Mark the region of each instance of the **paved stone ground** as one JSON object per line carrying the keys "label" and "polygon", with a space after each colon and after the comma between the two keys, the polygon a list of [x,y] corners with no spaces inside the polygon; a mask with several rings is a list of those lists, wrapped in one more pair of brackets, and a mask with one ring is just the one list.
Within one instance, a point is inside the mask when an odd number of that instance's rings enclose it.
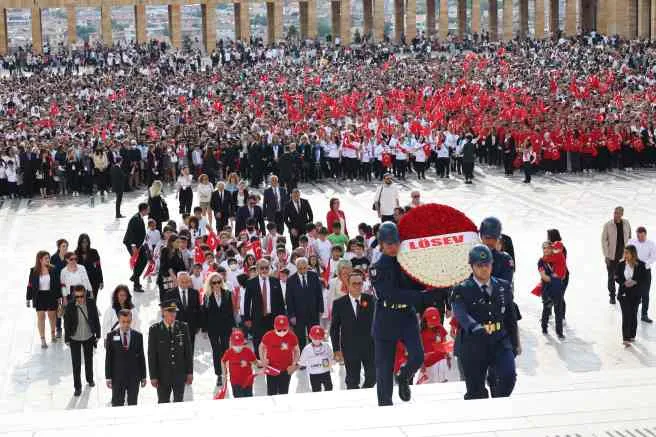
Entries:
{"label": "paved stone ground", "polygon": [[[520,175],[508,180],[495,170],[477,170],[475,184],[467,186],[459,179],[402,182],[402,202],[409,202],[411,189],[421,189],[423,201],[444,203],[462,210],[476,222],[489,215],[497,215],[504,224],[504,231],[513,237],[517,254],[516,296],[522,310],[521,335],[524,351],[517,361],[519,376],[561,376],[583,372],[651,367],[656,365],[656,327],[640,324],[636,346],[626,351],[621,345],[619,308],[608,305],[605,268],[600,250],[601,224],[610,219],[614,206],[623,205],[633,228],[642,225],[655,234],[654,173],[649,171],[622,172],[603,175],[561,175],[536,177],[532,185],[522,184]],[[0,264],[6,268],[1,277],[0,355],[3,359],[0,368],[0,413],[32,412],[59,409],[95,408],[109,405],[110,391],[104,387],[104,351],[100,347],[95,354],[96,389],[84,388],[81,398],[74,398],[69,350],[62,344],[53,344],[46,350],[40,350],[34,310],[25,308],[25,289],[29,267],[33,264],[36,251],[42,249],[54,251],[55,240],[64,236],[74,245],[80,232],[89,232],[93,246],[100,251],[105,275],[105,290],[100,293],[99,308],[102,313],[108,309],[110,291],[119,283],[126,282],[129,275],[128,260],[121,242],[128,219],[115,220],[112,195],[105,200],[89,198],[5,201],[0,207],[0,224],[4,237],[0,242]],[[547,228],[559,228],[568,249],[571,280],[567,295],[566,341],[560,342],[552,335],[542,336],[539,325],[541,303],[529,293],[538,280],[536,265]],[[317,220],[325,220],[329,197],[340,197],[351,231],[362,221],[375,222],[371,208],[375,185],[329,182],[322,185],[301,185],[303,196],[310,200]],[[200,334],[197,340],[194,385],[187,390],[186,399],[211,399],[214,388],[209,342]],[[142,331],[158,318],[157,295],[154,289],[135,297],[142,321]],[[145,193],[124,199],[123,215],[130,216]],[[301,373],[293,378],[291,392],[308,391],[307,376]],[[140,404],[153,404],[156,398],[154,389],[148,387],[140,393]],[[172,213],[177,209],[177,203],[169,188],[167,198]],[[342,368],[334,370],[333,381],[344,381]],[[264,392],[263,380],[256,382],[256,395]]]}

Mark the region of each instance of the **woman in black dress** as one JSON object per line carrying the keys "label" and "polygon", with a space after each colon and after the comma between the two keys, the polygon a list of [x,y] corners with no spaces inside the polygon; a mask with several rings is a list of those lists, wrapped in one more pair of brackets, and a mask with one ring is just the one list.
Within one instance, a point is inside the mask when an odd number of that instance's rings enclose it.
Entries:
{"label": "woman in black dress", "polygon": [[635,341],[638,321],[638,309],[642,294],[642,290],[646,285],[647,275],[645,263],[638,259],[637,250],[635,246],[631,245],[627,245],[624,250],[624,258],[618,265],[615,275],[615,279],[619,286],[617,297],[620,303],[622,314],[622,329],[623,343],[625,347],[630,347],[631,343]]}
{"label": "woman in black dress", "polygon": [[46,251],[39,251],[36,256],[35,265],[30,270],[26,295],[27,307],[33,306],[37,312],[38,329],[41,341],[41,348],[47,348],[47,344],[45,338],[45,323],[46,313],[49,320],[51,331],[51,338],[54,343],[56,340],[56,322],[57,310],[62,298],[61,290],[61,286],[58,273],[50,263],[50,254]]}
{"label": "woman in black dress", "polygon": [[172,234],[167,241],[166,247],[162,248],[160,256],[160,268],[158,273],[157,282],[160,294],[160,301],[164,302],[166,300],[168,293],[176,287],[176,283],[177,273],[181,271],[186,271],[186,268],[180,247],[181,242],[176,234]]}
{"label": "woman in black dress", "polygon": [[208,276],[204,284],[205,296],[203,307],[203,315],[204,325],[211,343],[213,362],[215,373],[217,377],[217,386],[222,385],[222,381],[221,358],[229,346],[229,337],[235,325],[234,313],[231,293],[228,289],[220,273],[212,272]]}
{"label": "woman in black dress", "polygon": [[79,235],[77,247],[75,251],[79,263],[85,267],[91,285],[92,287],[93,297],[97,302],[97,297],[99,290],[103,289],[104,283],[103,274],[99,254],[97,250],[91,247],[89,236],[85,232]]}
{"label": "woman in black dress", "polygon": [[162,182],[158,180],[155,180],[149,190],[149,197],[148,201],[149,209],[149,214],[148,218],[155,220],[157,228],[161,233],[162,227],[162,223],[169,220],[169,211],[166,203],[162,196],[161,189],[162,191]]}

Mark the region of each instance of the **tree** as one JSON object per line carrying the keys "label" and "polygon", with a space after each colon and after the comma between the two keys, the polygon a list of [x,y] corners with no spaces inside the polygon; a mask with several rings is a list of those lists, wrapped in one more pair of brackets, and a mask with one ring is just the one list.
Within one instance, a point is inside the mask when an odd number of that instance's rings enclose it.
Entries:
{"label": "tree", "polygon": [[294,25],[290,25],[288,29],[287,38],[288,39],[293,39],[297,37],[298,37],[298,31],[297,29]]}
{"label": "tree", "polygon": [[357,30],[356,28],[354,36],[354,41],[356,44],[360,44],[362,41],[362,37],[358,28]]}

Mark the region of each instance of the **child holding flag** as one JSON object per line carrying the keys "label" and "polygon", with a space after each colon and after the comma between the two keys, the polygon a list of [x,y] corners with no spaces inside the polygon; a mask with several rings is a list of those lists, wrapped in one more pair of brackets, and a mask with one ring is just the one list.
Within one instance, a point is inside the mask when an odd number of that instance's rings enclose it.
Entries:
{"label": "child holding flag", "polygon": [[[252,369],[252,365],[258,360],[252,350],[244,345],[247,343],[244,335],[240,330],[234,329],[230,336],[230,348],[222,355],[221,362],[223,379],[223,387],[216,396],[219,398],[225,397],[225,391],[227,387],[227,379],[229,375],[233,397],[237,398],[244,397],[252,397],[253,393],[252,389],[254,380],[254,375]],[[223,392],[222,397],[218,395]]]}

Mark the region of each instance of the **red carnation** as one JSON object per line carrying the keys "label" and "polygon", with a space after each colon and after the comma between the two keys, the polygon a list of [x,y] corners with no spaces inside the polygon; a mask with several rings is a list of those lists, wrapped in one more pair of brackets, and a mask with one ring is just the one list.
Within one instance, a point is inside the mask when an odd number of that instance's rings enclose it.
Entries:
{"label": "red carnation", "polygon": [[399,223],[398,228],[401,240],[403,240],[426,237],[438,234],[449,234],[459,232],[477,232],[477,227],[465,214],[447,205],[435,204],[428,204],[413,208],[407,213],[403,215]]}

